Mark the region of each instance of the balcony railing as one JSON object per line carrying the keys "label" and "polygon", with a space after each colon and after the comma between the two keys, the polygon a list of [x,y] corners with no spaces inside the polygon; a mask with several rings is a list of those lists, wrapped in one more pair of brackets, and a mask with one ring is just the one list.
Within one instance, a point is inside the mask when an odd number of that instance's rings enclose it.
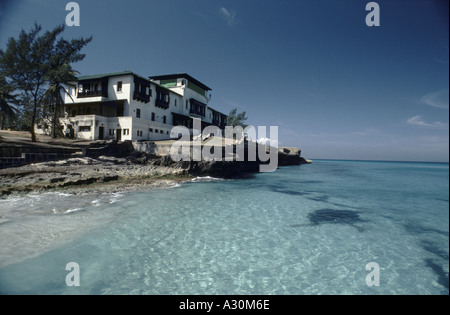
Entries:
{"label": "balcony railing", "polygon": [[158,107],[165,109],[168,109],[169,107],[169,102],[165,101],[161,99],[156,99],[155,102],[155,106]]}
{"label": "balcony railing", "polygon": [[108,97],[107,92],[99,90],[95,91],[84,90],[78,92],[78,98],[96,97],[103,97],[107,98]]}
{"label": "balcony railing", "polygon": [[133,99],[135,100],[142,101],[146,103],[148,103],[150,100],[150,95],[149,95],[144,92],[138,93],[140,92],[135,91],[133,94]]}
{"label": "balcony railing", "polygon": [[205,117],[205,107],[201,106],[191,106],[190,110],[190,114],[196,115],[200,116]]}

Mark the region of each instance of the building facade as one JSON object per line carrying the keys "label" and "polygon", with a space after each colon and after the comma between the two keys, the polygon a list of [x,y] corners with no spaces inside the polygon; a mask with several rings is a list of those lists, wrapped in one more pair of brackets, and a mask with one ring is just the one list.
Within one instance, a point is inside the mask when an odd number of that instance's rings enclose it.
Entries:
{"label": "building facade", "polygon": [[120,141],[161,140],[173,138],[177,135],[171,135],[171,131],[174,126],[183,126],[193,129],[193,118],[200,118],[202,122],[202,128],[213,124],[223,130],[226,123],[227,116],[209,106],[211,88],[185,73],[145,78],[129,71],[79,77],[77,81],[68,88],[69,95],[65,95],[66,117],[61,119],[64,135],[73,138],[91,140],[106,140],[111,139]]}

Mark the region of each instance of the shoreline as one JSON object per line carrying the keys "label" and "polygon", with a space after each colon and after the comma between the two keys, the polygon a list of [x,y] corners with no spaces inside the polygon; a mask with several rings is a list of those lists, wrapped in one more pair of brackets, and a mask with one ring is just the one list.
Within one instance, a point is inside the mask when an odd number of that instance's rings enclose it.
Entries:
{"label": "shoreline", "polygon": [[[236,179],[251,178],[256,172],[255,163],[251,164],[246,162],[231,163],[227,162],[223,163],[209,162],[196,164],[180,162],[175,162],[166,157],[151,157],[143,163],[129,158],[120,158],[108,156],[102,156],[95,158],[84,157],[75,157],[58,161],[52,161],[29,164],[23,166],[0,169],[0,200],[15,196],[20,196],[35,192],[59,192],[72,194],[128,192],[170,188],[177,184],[189,182],[198,177],[209,177],[223,179]],[[290,163],[281,166],[296,165]]]}
{"label": "shoreline", "polygon": [[[267,163],[257,160],[247,160],[243,161],[233,160],[196,161],[191,158],[189,161],[175,161],[165,152],[155,152],[151,154],[146,151],[136,150],[131,143],[78,142],[73,140],[43,138],[43,142],[30,143],[15,133],[2,132],[0,143],[2,154],[10,157],[0,157],[0,159],[14,159],[12,155],[21,153],[23,157],[31,154],[38,159],[20,166],[12,166],[0,168],[0,199],[4,199],[10,196],[22,195],[34,192],[48,192],[54,191],[77,194],[86,193],[99,193],[123,191],[139,191],[151,189],[168,188],[182,182],[187,182],[197,177],[209,176],[226,179],[247,178],[260,171],[260,165]],[[302,151],[298,148],[286,148],[277,148],[278,154],[277,158],[278,166],[299,165],[312,162],[300,156]],[[56,153],[48,153],[50,149],[58,149],[70,150],[82,150],[68,155],[60,154],[59,159],[52,159],[51,155]]]}
{"label": "shoreline", "polygon": [[0,199],[27,194],[33,192],[60,192],[73,194],[118,192],[123,191],[138,191],[152,189],[160,189],[169,188],[177,184],[189,181],[196,177],[189,174],[183,169],[150,164],[144,165],[130,163],[124,159],[105,157],[94,159],[86,157],[81,157],[53,162],[44,162],[0,170],[0,176],[2,183],[0,187]]}

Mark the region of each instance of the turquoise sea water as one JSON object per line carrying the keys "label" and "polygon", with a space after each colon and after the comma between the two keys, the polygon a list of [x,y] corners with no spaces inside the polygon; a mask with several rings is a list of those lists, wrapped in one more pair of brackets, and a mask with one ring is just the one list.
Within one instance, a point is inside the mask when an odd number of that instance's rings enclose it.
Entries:
{"label": "turquoise sea water", "polygon": [[[93,195],[73,195],[57,193],[35,194],[0,201],[1,214],[4,222],[0,224],[0,293],[51,294],[336,294],[449,294],[449,165],[436,163],[367,162],[317,160],[311,165],[280,168],[276,173],[262,173],[246,180],[217,180],[205,178],[164,190]],[[75,261],[80,267],[80,287],[66,286],[66,265]],[[368,286],[366,265],[373,261],[379,265],[379,286]]]}

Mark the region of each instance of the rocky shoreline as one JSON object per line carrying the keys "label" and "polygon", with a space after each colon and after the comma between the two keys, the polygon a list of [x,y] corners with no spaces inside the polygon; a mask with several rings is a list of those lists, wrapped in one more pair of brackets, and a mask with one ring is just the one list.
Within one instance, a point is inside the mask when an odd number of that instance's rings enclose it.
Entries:
{"label": "rocky shoreline", "polygon": [[131,163],[126,159],[102,156],[95,159],[87,157],[72,158],[60,161],[44,162],[0,170],[0,176],[2,184],[0,188],[0,196],[5,196],[13,194],[27,193],[33,191],[63,190],[72,193],[93,192],[112,192],[147,187],[162,188],[169,187],[178,182],[189,180],[189,175],[182,169],[152,164],[146,165]]}
{"label": "rocky shoreline", "polygon": [[[13,194],[28,193],[34,191],[42,191],[61,190],[69,193],[104,192],[110,192],[172,187],[181,182],[189,181],[198,176],[210,176],[224,178],[240,178],[259,171],[260,161],[246,161],[242,162],[230,161],[185,161],[175,162],[168,156],[157,156],[137,151],[133,151],[118,156],[104,155],[93,157],[83,156],[70,158],[57,161],[50,161],[3,169],[0,169],[0,197],[4,198]],[[278,152],[279,166],[298,165],[310,162],[300,157],[300,148],[280,148]]]}

